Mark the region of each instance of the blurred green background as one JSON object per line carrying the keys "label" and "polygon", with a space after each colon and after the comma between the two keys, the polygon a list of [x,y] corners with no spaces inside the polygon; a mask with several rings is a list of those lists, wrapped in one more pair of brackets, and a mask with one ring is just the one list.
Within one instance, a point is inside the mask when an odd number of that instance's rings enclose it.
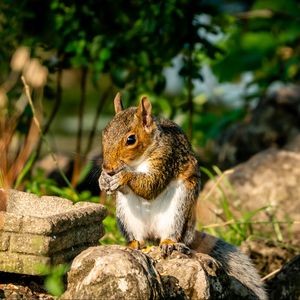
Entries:
{"label": "blurred green background", "polygon": [[[25,105],[13,123],[10,142],[4,147],[9,161],[1,165],[0,183],[16,161],[30,135],[30,125],[33,117],[38,117],[40,124],[40,135],[30,153],[23,159],[21,172],[12,177],[9,185],[39,194],[55,194],[78,201],[83,200],[98,201],[96,188],[101,162],[101,130],[113,115],[112,99],[119,90],[126,105],[136,105],[142,95],[148,95],[152,101],[154,114],[164,116],[174,120],[183,127],[200,158],[202,166],[210,168],[213,164],[219,164],[222,170],[234,164],[227,160],[222,166],[222,148],[216,146],[220,141],[226,139],[228,129],[248,122],[254,109],[263,112],[265,107],[258,104],[271,92],[285,86],[298,84],[300,72],[300,3],[295,0],[258,0],[248,1],[210,0],[125,1],[121,0],[109,1],[27,0],[1,0],[0,5],[0,101],[2,130],[12,117],[24,88],[20,76],[28,76],[28,61],[38,60],[39,64],[48,69],[47,81],[30,89],[33,103]],[[237,147],[239,152],[235,163],[246,160],[255,152],[271,145],[283,143],[281,138],[260,142],[260,147],[248,152],[255,139],[246,139],[246,147]],[[48,178],[49,170],[59,165],[59,154],[64,154],[71,160],[67,169],[57,171],[61,180]],[[42,170],[37,168],[41,160],[49,154],[53,158],[41,164]],[[18,70],[17,63],[23,55],[27,56],[24,63]],[[112,219],[107,219],[107,226],[115,226]],[[114,241],[121,240],[120,236],[109,238]],[[80,187],[86,176],[88,184]],[[91,198],[91,190],[97,198]],[[36,116],[32,105],[36,107]]]}
{"label": "blurred green background", "polygon": [[[76,153],[76,137],[81,129],[82,146],[80,151],[84,154],[93,126],[97,128],[91,149],[100,145],[100,130],[106,124],[112,113],[112,100],[116,91],[121,91],[127,105],[136,104],[142,93],[150,96],[154,106],[154,112],[176,120],[185,130],[196,148],[206,149],[211,141],[222,135],[222,131],[231,124],[244,118],[248,110],[260,97],[264,96],[272,85],[299,82],[299,2],[295,0],[224,1],[220,0],[193,1],[179,0],[157,1],[68,1],[4,0],[0,4],[0,82],[4,82],[10,72],[10,60],[15,50],[21,46],[29,47],[32,57],[38,58],[49,71],[48,80],[44,90],[43,104],[45,132],[55,150]],[[15,89],[9,92],[11,102],[17,94]],[[78,125],[79,114],[83,114],[81,124]]]}

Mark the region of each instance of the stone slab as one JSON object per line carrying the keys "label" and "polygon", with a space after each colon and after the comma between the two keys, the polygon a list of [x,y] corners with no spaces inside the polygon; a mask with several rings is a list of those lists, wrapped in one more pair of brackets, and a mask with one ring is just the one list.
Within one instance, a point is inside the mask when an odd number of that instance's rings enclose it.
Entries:
{"label": "stone slab", "polygon": [[82,244],[77,246],[66,249],[60,252],[54,254],[51,258],[51,264],[55,265],[60,264],[71,261],[74,258],[83,251],[90,247],[97,246],[99,246],[99,244],[98,240],[94,240],[87,243]]}
{"label": "stone slab", "polygon": [[0,230],[12,232],[19,232],[21,227],[22,220],[22,216],[16,215],[15,215],[12,213],[1,211],[0,212]]}
{"label": "stone slab", "polygon": [[0,232],[0,251],[7,251],[9,247],[10,237],[10,233],[4,232]]}
{"label": "stone slab", "polygon": [[39,267],[39,266],[44,265],[49,265],[51,261],[50,257],[37,256],[25,254],[13,253],[8,252],[4,251],[6,252],[0,252],[0,270],[5,270],[5,272],[19,273],[23,274],[34,275],[40,274]]}
{"label": "stone slab", "polygon": [[101,222],[106,216],[106,210],[103,205],[86,202],[79,202],[75,204],[69,200],[57,197],[47,196],[39,197],[33,194],[13,190],[9,190],[7,204],[7,212],[0,212],[0,230],[18,232],[49,235],[67,230],[75,226],[81,226],[95,222]]}
{"label": "stone slab", "polygon": [[28,274],[39,274],[39,265],[65,263],[71,260],[78,254],[89,246],[99,245],[99,240],[104,234],[104,228],[102,221],[105,217],[107,213],[105,207],[99,204],[84,202],[79,202],[75,204],[71,201],[57,197],[48,196],[40,197],[33,194],[12,190],[7,192],[7,211],[0,211],[0,271]]}
{"label": "stone slab", "polygon": [[64,232],[58,235],[47,236],[34,234],[15,233],[11,233],[10,244],[9,251],[17,253],[24,253],[38,255],[50,255],[68,248],[88,242],[94,240],[99,240],[104,234],[104,229],[102,223],[94,223],[88,226],[75,227],[71,230],[67,232]]}
{"label": "stone slab", "polygon": [[15,215],[28,216],[43,218],[59,214],[60,213],[64,213],[72,209],[73,204],[72,201],[66,199],[53,196],[44,196],[40,197],[34,194],[30,193],[23,192],[15,190],[9,190],[8,194],[7,207],[6,211]]}

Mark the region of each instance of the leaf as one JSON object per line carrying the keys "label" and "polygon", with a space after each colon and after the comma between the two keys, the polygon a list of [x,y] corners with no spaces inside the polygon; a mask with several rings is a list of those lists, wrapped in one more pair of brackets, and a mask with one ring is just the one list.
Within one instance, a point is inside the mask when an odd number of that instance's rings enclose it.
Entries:
{"label": "leaf", "polygon": [[106,62],[109,58],[110,60],[111,54],[111,53],[110,49],[106,48],[104,48],[100,51],[99,56],[99,57],[102,62]]}
{"label": "leaf", "polygon": [[35,161],[36,153],[33,153],[30,157],[29,159],[21,171],[17,178],[15,183],[14,188],[17,189],[25,177],[31,169],[32,166],[34,161]]}

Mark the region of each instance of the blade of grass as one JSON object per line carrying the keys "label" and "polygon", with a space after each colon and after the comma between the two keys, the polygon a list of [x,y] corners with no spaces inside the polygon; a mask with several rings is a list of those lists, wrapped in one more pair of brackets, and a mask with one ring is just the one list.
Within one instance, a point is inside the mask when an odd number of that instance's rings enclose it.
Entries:
{"label": "blade of grass", "polygon": [[26,164],[25,165],[21,172],[18,176],[15,183],[14,188],[17,189],[23,180],[26,175],[27,175],[30,170],[32,166],[34,161],[35,161],[36,154],[34,152],[30,157]]}

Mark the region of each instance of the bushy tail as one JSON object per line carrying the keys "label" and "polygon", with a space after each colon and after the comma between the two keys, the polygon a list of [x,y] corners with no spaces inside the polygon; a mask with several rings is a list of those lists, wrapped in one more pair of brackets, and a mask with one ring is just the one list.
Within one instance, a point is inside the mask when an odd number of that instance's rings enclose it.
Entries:
{"label": "bushy tail", "polygon": [[202,232],[197,231],[196,236],[194,242],[190,247],[198,252],[205,253],[209,255],[215,259],[222,267],[228,275],[234,277],[235,280],[247,288],[253,296],[253,299],[262,300],[267,300],[268,298],[263,286],[261,279],[251,261],[249,257],[240,252],[238,248],[232,245],[227,243],[222,240],[215,237]]}

